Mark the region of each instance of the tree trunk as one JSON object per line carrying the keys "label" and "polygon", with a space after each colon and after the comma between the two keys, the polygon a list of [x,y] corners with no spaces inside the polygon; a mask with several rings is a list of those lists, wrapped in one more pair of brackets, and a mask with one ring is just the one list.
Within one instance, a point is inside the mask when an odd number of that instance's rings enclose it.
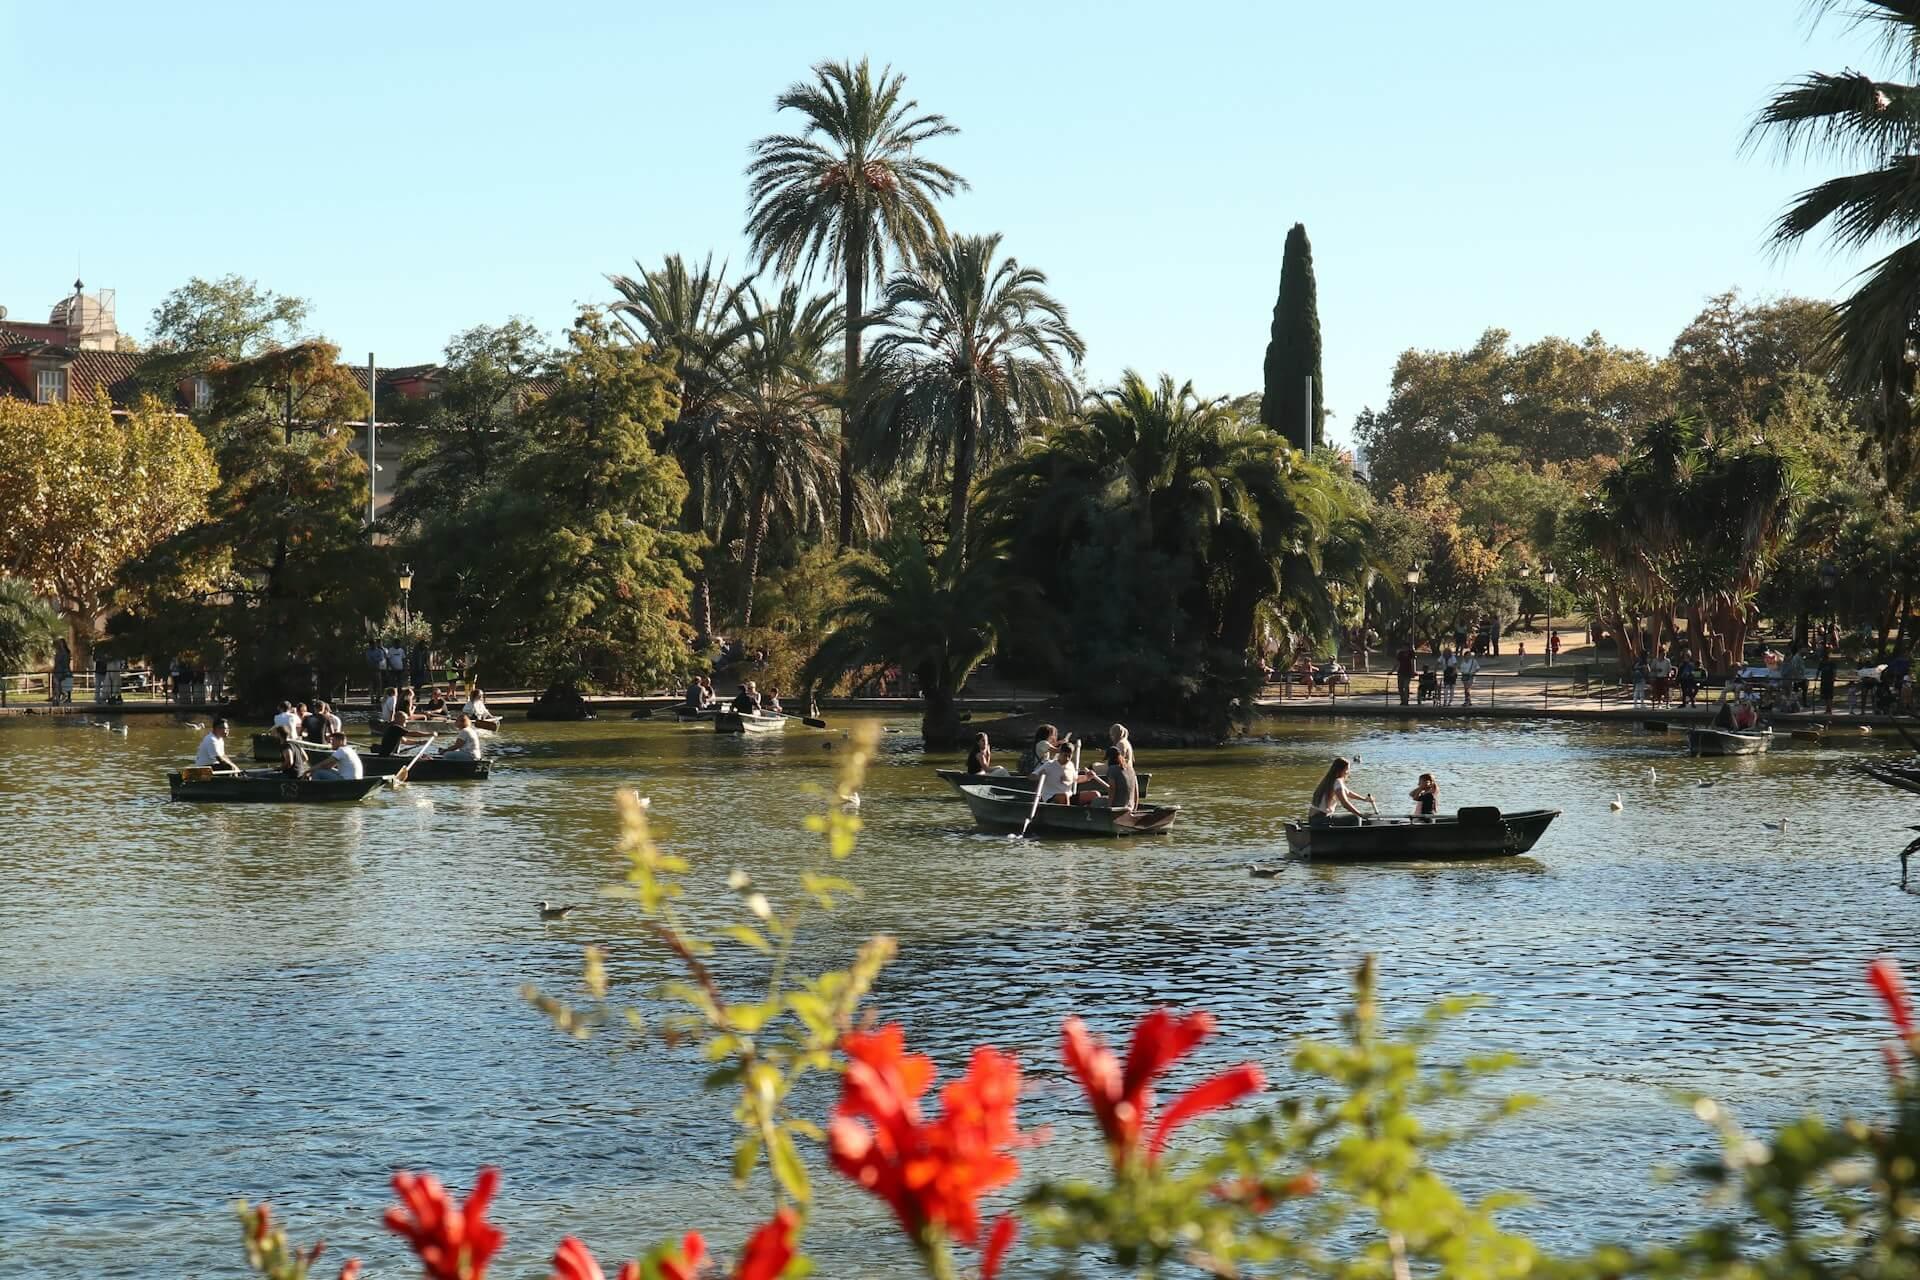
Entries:
{"label": "tree trunk", "polygon": [[962,738],[962,725],[958,717],[956,691],[939,687],[939,680],[928,678],[928,674],[924,669],[920,672],[923,703],[922,731],[925,749],[934,750],[957,746]]}
{"label": "tree trunk", "polygon": [[763,483],[756,498],[747,535],[745,555],[746,584],[742,620],[742,630],[751,628],[756,581],[761,549],[766,532],[771,502],[770,483]]}
{"label": "tree trunk", "polygon": [[691,601],[693,620],[696,632],[696,646],[703,651],[707,648],[712,636],[712,599],[710,575],[703,569],[696,577]]}
{"label": "tree trunk", "polygon": [[838,545],[843,551],[852,548],[855,498],[852,442],[857,437],[863,417],[859,384],[865,276],[865,238],[856,231],[849,234],[845,300],[844,351],[845,402],[843,409],[839,447],[839,500]]}
{"label": "tree trunk", "polygon": [[956,553],[964,559],[970,499],[970,485],[974,464],[981,408],[977,386],[970,388],[967,405],[961,416],[956,435],[948,526],[949,538],[952,545],[960,550]]}

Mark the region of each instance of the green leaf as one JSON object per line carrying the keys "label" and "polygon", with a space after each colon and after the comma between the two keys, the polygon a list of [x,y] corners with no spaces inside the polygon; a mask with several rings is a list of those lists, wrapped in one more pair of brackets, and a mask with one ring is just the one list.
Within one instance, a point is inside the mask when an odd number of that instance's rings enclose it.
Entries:
{"label": "green leaf", "polygon": [[779,1183],[795,1201],[805,1204],[810,1201],[810,1185],[807,1173],[790,1133],[784,1128],[774,1130],[770,1156],[771,1169]]}
{"label": "green leaf", "polygon": [[772,953],[772,945],[758,929],[742,924],[735,924],[722,928],[721,933],[763,953]]}
{"label": "green leaf", "polygon": [[741,1138],[734,1155],[732,1177],[736,1188],[744,1188],[749,1180],[759,1158],[762,1148],[761,1139],[755,1134],[747,1134]]}

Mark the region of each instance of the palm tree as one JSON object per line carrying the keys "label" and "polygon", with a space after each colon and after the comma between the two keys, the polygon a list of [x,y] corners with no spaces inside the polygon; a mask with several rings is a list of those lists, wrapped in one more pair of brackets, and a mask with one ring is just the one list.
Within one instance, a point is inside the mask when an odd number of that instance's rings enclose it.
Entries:
{"label": "palm tree", "polygon": [[[636,278],[613,273],[607,278],[623,299],[609,309],[630,337],[673,355],[679,387],[679,411],[665,441],[689,483],[682,521],[684,531],[703,536],[712,534],[713,495],[722,445],[721,416],[728,367],[758,311],[747,306],[752,277],[729,284],[724,262],[716,271],[710,254],[694,269],[675,253],[659,268],[645,269]],[[711,577],[703,564],[694,584],[692,607],[697,643],[703,649],[712,633]]]}
{"label": "palm tree", "polygon": [[1031,584],[1006,574],[1003,559],[992,555],[966,556],[952,543],[932,557],[923,543],[908,534],[882,541],[874,556],[846,560],[843,570],[850,596],[827,619],[834,629],[807,663],[803,677],[809,689],[829,687],[851,673],[895,663],[914,677],[923,699],[922,733],[929,749],[955,744],[962,734],[955,701],[965,682],[1019,620],[1036,616]]}
{"label": "palm tree", "polygon": [[[1844,164],[1864,164],[1862,171],[1832,178],[1801,193],[1775,223],[1774,238],[1781,245],[1795,245],[1824,224],[1830,240],[1843,249],[1860,249],[1878,243],[1901,242],[1864,272],[1855,291],[1836,307],[1829,338],[1837,370],[1848,388],[1876,397],[1875,426],[1891,470],[1904,471],[1916,460],[1909,433],[1917,370],[1914,344],[1920,330],[1920,85],[1876,78],[1849,69],[1840,73],[1811,73],[1777,93],[1763,109],[1748,137],[1775,136],[1786,153],[1822,152]],[[1857,22],[1878,29],[1883,46],[1907,77],[1920,76],[1920,9],[1906,0],[1859,0],[1850,7]],[[1835,0],[1821,0],[1820,9],[1837,8]]]}
{"label": "palm tree", "polygon": [[798,529],[825,528],[838,495],[837,449],[827,420],[835,397],[820,368],[844,321],[836,303],[825,295],[801,301],[798,285],[785,285],[776,304],[767,307],[751,288],[740,310],[749,316],[739,348],[726,361],[716,419],[716,496],[743,532],[746,583],[741,625],[750,628],[760,557],[772,518],[777,512]]}
{"label": "palm tree", "polygon": [[1071,403],[1068,361],[1077,366],[1086,349],[1059,301],[1045,289],[1046,276],[1008,256],[995,261],[1000,235],[954,238],[928,252],[917,267],[894,275],[886,284],[875,317],[889,327],[875,342],[871,355],[872,383],[882,389],[871,405],[868,428],[892,462],[916,454],[928,459],[935,474],[947,458],[952,460],[948,524],[949,543],[965,546],[970,492],[977,469],[1013,446],[1023,421],[1056,415]]}
{"label": "palm tree", "polygon": [[935,202],[967,185],[956,173],[917,154],[920,144],[959,131],[942,116],[920,112],[917,102],[904,96],[905,78],[884,68],[876,78],[864,58],[857,63],[823,62],[813,68],[813,80],[796,83],[775,99],[777,109],[801,112],[805,125],[799,134],[773,134],[756,142],[748,169],[750,202],[747,230],[756,260],[805,279],[819,266],[839,274],[844,288],[844,402],[839,458],[839,542],[850,546],[854,527],[854,493],[851,440],[859,435],[860,409],[858,398],[865,286],[883,279],[889,255],[911,260],[946,236]]}

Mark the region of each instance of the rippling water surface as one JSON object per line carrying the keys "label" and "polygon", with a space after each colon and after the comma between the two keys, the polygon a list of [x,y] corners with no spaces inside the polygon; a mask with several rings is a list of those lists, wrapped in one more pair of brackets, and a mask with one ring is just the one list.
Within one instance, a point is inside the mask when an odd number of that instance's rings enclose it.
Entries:
{"label": "rippling water surface", "polygon": [[[811,933],[809,962],[835,964],[865,931],[896,932],[904,947],[876,1001],[950,1072],[981,1039],[1020,1053],[1036,1080],[1022,1118],[1058,1126],[1030,1167],[1060,1168],[1092,1152],[1057,1061],[1058,1023],[1074,1010],[1114,1036],[1151,1004],[1212,1008],[1224,1031],[1200,1056],[1215,1065],[1255,1057],[1291,1089],[1283,1063],[1297,1038],[1335,1034],[1353,962],[1377,951],[1390,1011],[1410,1018],[1432,996],[1473,992],[1492,997],[1444,1047],[1513,1050],[1529,1064],[1510,1079],[1546,1105],[1449,1156],[1447,1171],[1469,1189],[1518,1188],[1535,1199],[1509,1219],[1560,1247],[1678,1233],[1697,1211],[1693,1191],[1651,1179],[1711,1145],[1673,1091],[1709,1089],[1757,1125],[1812,1107],[1871,1106],[1881,1069],[1862,965],[1881,951],[1913,961],[1920,898],[1898,890],[1896,857],[1920,804],[1847,773],[1846,761],[1884,741],[1784,746],[1761,760],[1688,761],[1677,737],[1550,722],[1393,726],[1357,721],[1274,726],[1275,740],[1217,752],[1147,753],[1155,797],[1187,806],[1173,835],[1147,842],[1020,844],[975,833],[904,722],[894,722],[864,793],[865,838],[850,870],[868,894],[862,910]],[[170,804],[159,771],[190,753],[198,734],[171,719],[134,718],[127,736],[39,721],[0,723],[0,1275],[235,1273],[231,1199],[269,1197],[296,1233],[392,1263],[377,1222],[393,1167],[433,1167],[462,1187],[484,1161],[507,1169],[502,1209],[515,1274],[535,1274],[560,1234],[584,1233],[603,1259],[694,1227],[731,1243],[765,1210],[727,1187],[728,1119],[697,1095],[698,1065],[666,1050],[565,1041],[514,994],[526,982],[568,991],[583,942],[610,943],[616,977],[633,995],[666,971],[638,945],[632,916],[612,902],[542,925],[534,899],[584,900],[617,875],[610,793],[636,786],[715,900],[735,865],[778,886],[797,864],[807,789],[831,780],[838,732],[750,742],[662,723],[510,724],[491,783],[416,787],[347,808]],[[1360,754],[1359,782],[1394,809],[1422,769],[1440,774],[1444,802],[1565,809],[1531,858],[1458,866],[1290,868],[1273,881],[1248,877],[1335,751]],[[906,1273],[879,1209],[833,1186],[812,1240],[828,1274]]]}

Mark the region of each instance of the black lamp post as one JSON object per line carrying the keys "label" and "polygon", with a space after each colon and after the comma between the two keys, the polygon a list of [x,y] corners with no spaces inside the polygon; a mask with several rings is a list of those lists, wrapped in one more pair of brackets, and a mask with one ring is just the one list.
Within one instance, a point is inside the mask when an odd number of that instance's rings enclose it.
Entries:
{"label": "black lamp post", "polygon": [[1417,566],[1408,570],[1405,575],[1405,582],[1409,589],[1409,638],[1411,646],[1417,651],[1419,642],[1417,616],[1417,590],[1421,575]]}
{"label": "black lamp post", "polygon": [[1547,615],[1548,638],[1546,646],[1549,667],[1554,666],[1554,611],[1553,592],[1557,579],[1557,574],[1549,565],[1542,574],[1541,580],[1546,589],[1544,593],[1547,605]]}
{"label": "black lamp post", "polygon": [[413,572],[409,564],[402,564],[398,578],[398,584],[403,594],[403,618],[410,626],[410,591],[413,579]]}

